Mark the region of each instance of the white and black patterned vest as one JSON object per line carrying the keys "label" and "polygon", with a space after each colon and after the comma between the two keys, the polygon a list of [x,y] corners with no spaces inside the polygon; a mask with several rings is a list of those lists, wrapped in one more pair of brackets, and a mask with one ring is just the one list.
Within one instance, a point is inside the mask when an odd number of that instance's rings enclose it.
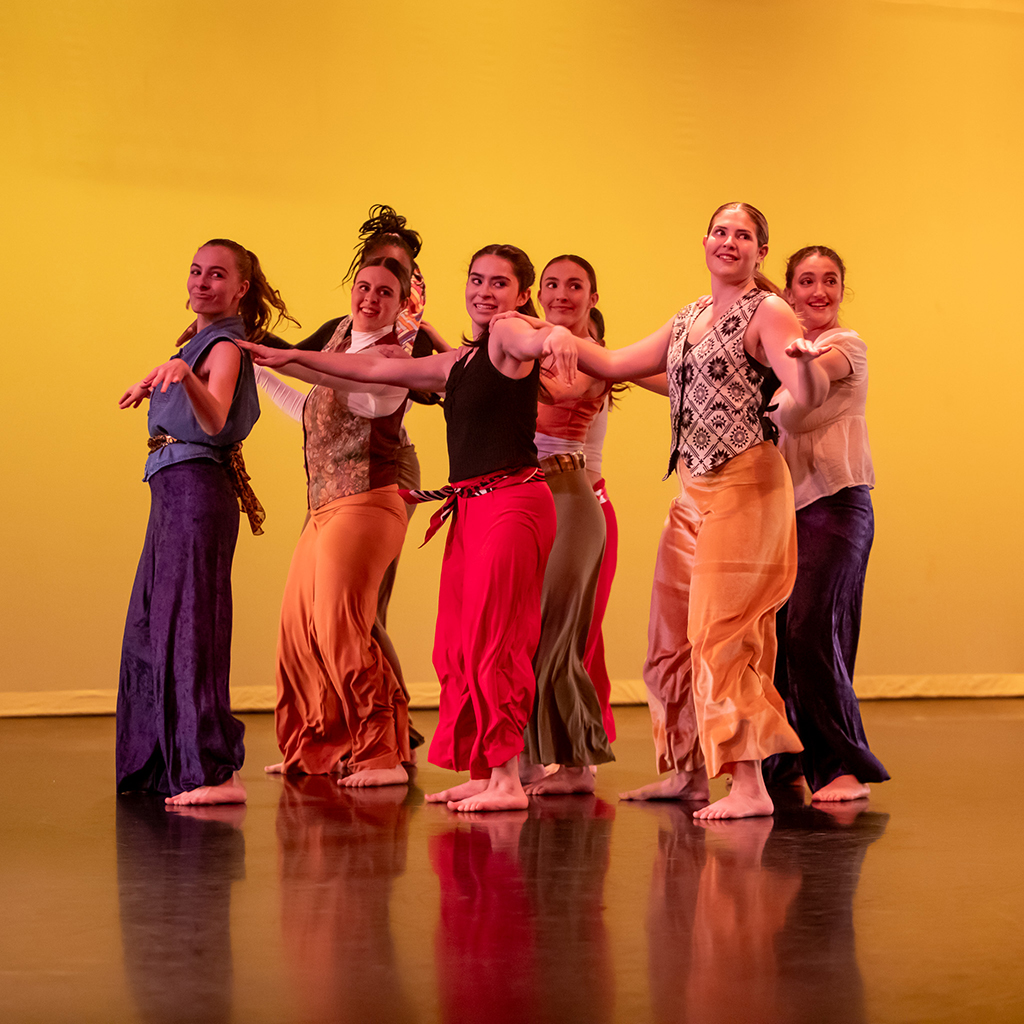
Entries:
{"label": "white and black patterned vest", "polygon": [[667,369],[673,433],[668,475],[673,472],[680,456],[692,476],[702,476],[764,440],[777,441],[778,430],[765,413],[779,382],[773,371],[750,357],[744,347],[744,334],[751,318],[769,292],[753,288],[738,299],[714,324],[696,345],[688,337],[694,321],[708,302],[694,302],[680,310],[673,323],[667,358]]}

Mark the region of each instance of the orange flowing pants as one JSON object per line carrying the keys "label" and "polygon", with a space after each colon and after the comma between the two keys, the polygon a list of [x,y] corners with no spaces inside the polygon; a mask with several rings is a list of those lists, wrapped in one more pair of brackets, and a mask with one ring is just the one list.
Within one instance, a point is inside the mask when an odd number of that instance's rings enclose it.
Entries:
{"label": "orange flowing pants", "polygon": [[681,493],[671,505],[659,546],[652,596],[648,656],[643,670],[652,717],[659,771],[698,771],[704,767],[713,778],[737,761],[760,760],[774,753],[803,749],[788,721],[783,702],[772,684],[776,654],[775,615],[793,589],[797,562],[796,528],[792,484],[785,462],[774,445],[763,442],[705,476],[693,477],[680,465]]}
{"label": "orange flowing pants", "polygon": [[332,772],[341,757],[349,756],[351,770],[392,768],[409,759],[408,732],[408,698],[371,634],[376,614],[378,588],[385,570],[401,549],[407,522],[404,504],[393,485],[337,499],[312,512],[295,550],[283,598],[278,650],[276,733],[286,769],[314,774]]}

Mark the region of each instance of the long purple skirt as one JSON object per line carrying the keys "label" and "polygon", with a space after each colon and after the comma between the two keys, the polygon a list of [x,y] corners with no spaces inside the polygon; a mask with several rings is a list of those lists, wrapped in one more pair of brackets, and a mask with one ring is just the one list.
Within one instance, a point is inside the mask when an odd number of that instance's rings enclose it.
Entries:
{"label": "long purple skirt", "polygon": [[813,793],[841,775],[850,774],[862,782],[881,782],[891,777],[868,746],[852,681],[860,629],[864,580],[874,533],[873,508],[867,486],[849,487],[797,510],[798,568],[793,594],[775,620],[779,644],[774,683],[786,704],[789,719],[804,744],[803,753],[774,755],[763,763],[766,782],[779,783],[801,771]]}
{"label": "long purple skirt", "polygon": [[194,460],[165,467],[151,477],[151,510],[144,546],[131,595],[123,641],[117,708],[116,773],[118,792],[146,790],[172,795],[202,786],[225,783],[244,761],[244,725],[231,714],[228,687],[232,623],[231,565],[239,527],[239,508],[226,468],[209,460]]}

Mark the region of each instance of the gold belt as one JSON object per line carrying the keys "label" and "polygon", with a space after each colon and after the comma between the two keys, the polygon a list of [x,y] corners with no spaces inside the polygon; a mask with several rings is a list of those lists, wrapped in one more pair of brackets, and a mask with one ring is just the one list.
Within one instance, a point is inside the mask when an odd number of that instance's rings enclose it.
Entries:
{"label": "gold belt", "polygon": [[585,469],[586,465],[585,455],[581,450],[571,453],[557,453],[546,457],[540,460],[540,466],[546,475],[555,475],[561,473]]}
{"label": "gold belt", "polygon": [[[250,478],[246,470],[241,450],[242,446],[241,441],[227,447],[228,460],[226,464],[241,511],[247,515],[252,533],[257,536],[263,534],[262,524],[266,516],[265,511],[250,484]],[[169,434],[160,434],[148,438],[148,446],[151,453],[157,451],[170,444],[181,442]]]}

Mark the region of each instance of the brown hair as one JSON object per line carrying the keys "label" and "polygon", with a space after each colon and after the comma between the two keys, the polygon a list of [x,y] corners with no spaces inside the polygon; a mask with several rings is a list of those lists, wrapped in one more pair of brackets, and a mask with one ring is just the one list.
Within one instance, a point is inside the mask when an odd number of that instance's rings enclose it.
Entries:
{"label": "brown hair", "polygon": [[[259,342],[268,331],[272,322],[276,325],[283,319],[289,320],[297,326],[302,326],[288,312],[284,301],[279,292],[270,285],[255,254],[231,239],[215,238],[204,243],[199,248],[217,246],[229,249],[234,255],[237,269],[242,279],[249,282],[249,288],[240,301],[238,313],[246,329],[248,340]],[[275,319],[273,310],[278,313]]]}
{"label": "brown hair", "polygon": [[[480,249],[471,257],[467,274],[472,272],[472,267],[478,258],[489,255],[497,256],[511,264],[521,293],[531,287],[535,280],[535,269],[532,262],[524,251],[512,244],[491,244]],[[486,343],[489,337],[489,329],[485,329],[477,339],[462,337],[463,344],[477,346]],[[536,317],[537,311],[531,297],[527,302],[517,308],[517,312]]]}
{"label": "brown hair", "polygon": [[[536,278],[535,269],[532,262],[523,250],[511,244],[492,244],[479,249],[471,258],[469,264],[469,273],[478,258],[483,256],[492,255],[503,259],[511,265],[519,286],[519,291],[524,292],[532,286]],[[536,317],[537,311],[531,298],[521,306],[517,307],[517,312]]]}
{"label": "brown hair", "polygon": [[343,284],[353,279],[356,273],[374,254],[384,247],[397,246],[407,253],[413,267],[422,246],[422,240],[419,234],[406,226],[406,218],[387,205],[377,204],[370,208],[368,218],[362,225],[359,231],[359,239],[353,259],[343,279]]}
{"label": "brown hair", "polygon": [[787,290],[791,288],[796,269],[803,260],[812,255],[817,255],[831,260],[838,267],[841,285],[845,290],[845,277],[846,269],[843,260],[833,249],[822,245],[810,245],[800,249],[789,257],[786,264],[785,277],[785,286]]}
{"label": "brown hair", "polygon": [[[758,248],[767,246],[769,241],[769,231],[767,219],[763,213],[751,204],[743,202],[730,202],[722,205],[714,211],[709,222],[706,234],[710,235],[716,219],[720,214],[728,210],[739,210],[747,215],[754,225]],[[759,261],[754,270],[754,283],[758,288],[781,296],[781,290],[761,271],[761,265]]]}
{"label": "brown hair", "polygon": [[358,278],[358,273],[368,267],[381,266],[395,277],[399,283],[401,300],[405,302],[411,293],[411,275],[408,269],[396,258],[386,257],[375,257],[367,260],[359,266],[355,276]]}

